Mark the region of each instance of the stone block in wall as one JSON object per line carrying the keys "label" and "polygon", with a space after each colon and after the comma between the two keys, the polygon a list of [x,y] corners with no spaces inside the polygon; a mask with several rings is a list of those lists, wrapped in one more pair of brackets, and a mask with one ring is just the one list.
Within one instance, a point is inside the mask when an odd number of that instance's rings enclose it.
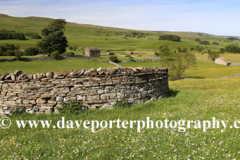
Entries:
{"label": "stone block in wall", "polygon": [[109,96],[110,94],[110,99],[116,99],[117,97],[117,93],[110,93]]}
{"label": "stone block in wall", "polygon": [[102,94],[101,96],[101,100],[109,100],[110,98],[110,94]]}
{"label": "stone block in wall", "polygon": [[123,93],[117,93],[117,97],[118,99],[122,99],[125,98],[125,94]]}
{"label": "stone block in wall", "polygon": [[16,105],[16,101],[4,101],[4,104],[7,105],[12,106]]}
{"label": "stone block in wall", "polygon": [[45,104],[46,102],[46,100],[41,98],[38,98],[36,101],[37,104]]}
{"label": "stone block in wall", "polygon": [[87,101],[91,101],[100,100],[100,96],[99,95],[95,95],[93,96],[87,96]]}

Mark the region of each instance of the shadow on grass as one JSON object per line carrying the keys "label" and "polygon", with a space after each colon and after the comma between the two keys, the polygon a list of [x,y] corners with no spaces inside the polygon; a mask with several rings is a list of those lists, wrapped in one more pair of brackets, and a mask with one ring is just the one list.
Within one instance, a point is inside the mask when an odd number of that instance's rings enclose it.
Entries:
{"label": "shadow on grass", "polygon": [[170,90],[169,92],[169,96],[167,97],[176,97],[177,95],[180,91],[176,91]]}

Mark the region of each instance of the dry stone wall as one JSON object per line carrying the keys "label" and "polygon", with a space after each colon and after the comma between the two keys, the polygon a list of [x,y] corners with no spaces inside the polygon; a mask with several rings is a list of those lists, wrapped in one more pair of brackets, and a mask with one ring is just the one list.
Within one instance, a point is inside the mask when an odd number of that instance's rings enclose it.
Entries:
{"label": "dry stone wall", "polygon": [[26,108],[26,112],[33,114],[58,112],[58,107],[61,107],[61,104],[71,101],[79,101],[85,109],[106,108],[112,108],[114,104],[117,100],[127,100],[130,104],[148,102],[163,97],[167,96],[169,90],[168,81],[168,69],[155,67],[153,68],[147,68],[143,67],[133,68],[116,67],[107,69],[101,68],[97,69],[83,69],[79,71],[64,71],[57,73],[50,72],[46,73],[34,74],[27,75],[18,70],[13,73],[0,76],[0,115],[6,115],[11,114],[11,111],[22,107]]}

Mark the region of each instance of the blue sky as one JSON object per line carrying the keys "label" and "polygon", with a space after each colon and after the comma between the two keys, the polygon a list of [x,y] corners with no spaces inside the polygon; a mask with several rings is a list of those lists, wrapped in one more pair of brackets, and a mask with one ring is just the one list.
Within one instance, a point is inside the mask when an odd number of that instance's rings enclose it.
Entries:
{"label": "blue sky", "polygon": [[11,16],[23,17],[34,16],[54,18],[63,18],[70,22],[82,23],[83,24],[90,24],[113,27],[144,30],[165,31],[183,31],[202,32],[219,35],[240,36],[240,0],[121,0],[117,1],[111,0],[0,0],[0,13],[7,14]]}

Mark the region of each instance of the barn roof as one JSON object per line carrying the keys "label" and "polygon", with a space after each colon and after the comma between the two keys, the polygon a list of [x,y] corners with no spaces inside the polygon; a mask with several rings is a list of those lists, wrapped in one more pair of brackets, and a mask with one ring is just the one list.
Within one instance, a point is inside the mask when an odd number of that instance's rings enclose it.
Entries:
{"label": "barn roof", "polygon": [[221,58],[217,58],[219,59],[226,63],[230,63],[228,60],[222,57],[219,57]]}

